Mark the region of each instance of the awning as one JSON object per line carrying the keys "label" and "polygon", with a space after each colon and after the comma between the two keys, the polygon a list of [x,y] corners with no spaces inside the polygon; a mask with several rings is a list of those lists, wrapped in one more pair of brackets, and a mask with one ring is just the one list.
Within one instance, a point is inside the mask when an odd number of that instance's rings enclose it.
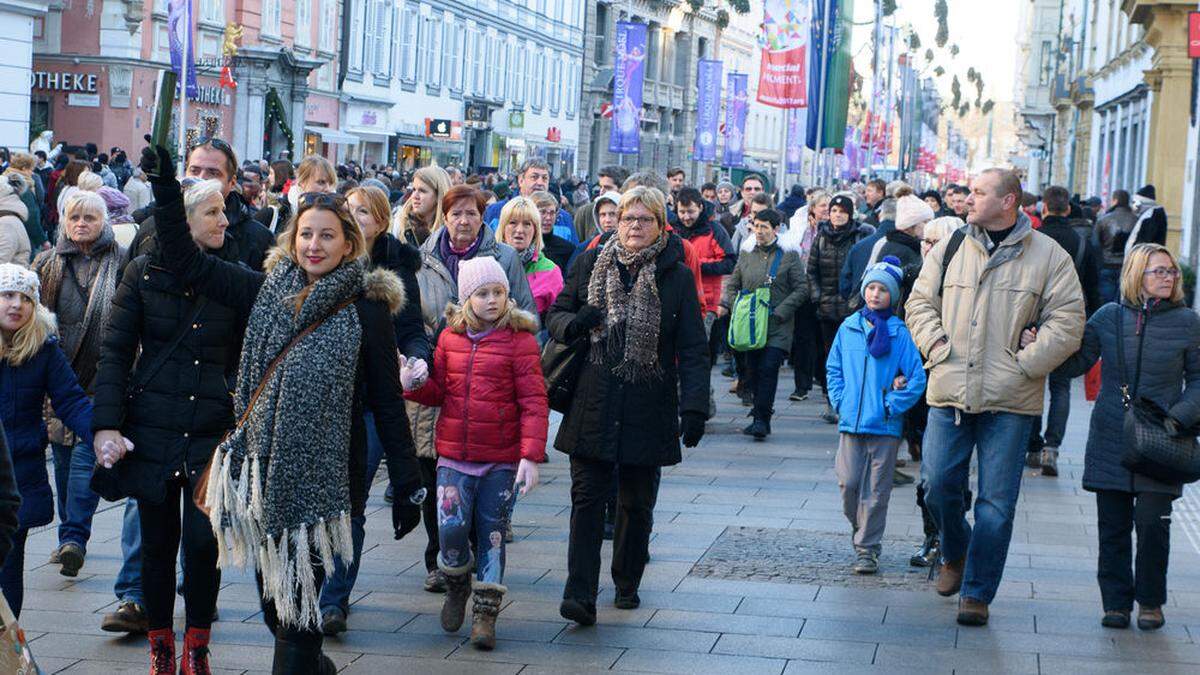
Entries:
{"label": "awning", "polygon": [[356,145],[359,141],[358,137],[343,131],[326,127],[310,126],[306,126],[304,131],[314,134],[319,135],[325,142],[337,144]]}
{"label": "awning", "polygon": [[386,133],[380,133],[374,130],[368,131],[364,130],[348,129],[347,131],[355,136],[358,140],[371,143],[381,143],[386,144],[391,136]]}

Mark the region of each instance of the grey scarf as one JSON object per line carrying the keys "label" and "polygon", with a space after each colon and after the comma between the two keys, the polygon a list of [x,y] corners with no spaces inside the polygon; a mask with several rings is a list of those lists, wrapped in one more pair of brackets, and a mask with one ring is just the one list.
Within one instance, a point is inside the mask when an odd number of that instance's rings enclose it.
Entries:
{"label": "grey scarf", "polygon": [[[348,458],[351,442],[351,406],[363,327],[352,304],[336,313],[289,351],[269,380],[244,424],[228,436],[215,451],[207,496],[220,553],[219,565],[250,563],[262,573],[264,598],[274,601],[283,625],[312,628],[320,624],[319,589],[315,583],[311,556],[318,557],[328,574],[332,570],[334,554],[347,563],[352,560]],[[293,302],[308,284],[304,271],[285,256],[271,269],[257,297],[245,335],[234,403],[239,419],[270,362],[297,333],[326,316],[342,302],[363,293],[365,268],[361,261],[344,264],[313,284],[298,313]]]}
{"label": "grey scarf", "polygon": [[[660,378],[663,370],[657,359],[661,317],[661,303],[655,278],[657,257],[665,249],[669,235],[664,232],[656,242],[638,252],[627,251],[616,236],[611,237],[598,255],[588,283],[587,303],[604,311],[606,319],[602,330],[591,333],[592,344],[604,343],[604,349],[592,349],[590,358],[596,363],[615,362],[612,371],[628,383]],[[632,289],[627,292],[620,276],[620,266],[625,267],[633,280]]]}

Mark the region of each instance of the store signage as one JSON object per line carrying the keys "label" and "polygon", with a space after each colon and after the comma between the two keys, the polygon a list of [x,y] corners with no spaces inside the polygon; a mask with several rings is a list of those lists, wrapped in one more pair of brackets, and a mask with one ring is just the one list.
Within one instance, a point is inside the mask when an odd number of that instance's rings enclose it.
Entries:
{"label": "store signage", "polygon": [[550,127],[547,131],[546,140],[553,142],[561,142],[561,130],[556,127]]}
{"label": "store signage", "polygon": [[30,74],[31,88],[47,90],[88,93],[97,93],[97,74],[44,71],[32,71]]}
{"label": "store signage", "polygon": [[1194,11],[1188,13],[1188,54],[1191,59],[1200,59],[1200,11]]}
{"label": "store signage", "polygon": [[427,119],[427,133],[428,137],[447,139],[451,138],[452,132],[452,124],[451,120],[445,119]]}
{"label": "store signage", "polygon": [[[224,105],[226,101],[221,87],[203,86],[196,86],[196,94],[188,96],[188,100],[197,103],[213,105]],[[175,98],[177,101],[179,97],[179,91],[177,87]]]}
{"label": "store signage", "polygon": [[508,125],[510,129],[520,129],[524,128],[525,124],[524,112],[520,110],[513,110],[509,112]]}
{"label": "store signage", "polygon": [[464,110],[464,125],[470,128],[486,129],[491,127],[491,110],[486,104],[470,103],[466,103]]}
{"label": "store signage", "polygon": [[96,108],[100,107],[100,98],[99,94],[80,93],[69,93],[67,97],[67,105],[75,107],[91,107]]}

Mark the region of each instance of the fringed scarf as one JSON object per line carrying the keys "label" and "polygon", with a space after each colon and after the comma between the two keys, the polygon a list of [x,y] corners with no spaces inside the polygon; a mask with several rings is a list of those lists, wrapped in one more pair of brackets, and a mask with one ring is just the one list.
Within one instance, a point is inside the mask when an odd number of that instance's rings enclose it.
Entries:
{"label": "fringed scarf", "polygon": [[[661,303],[656,282],[656,259],[667,245],[668,235],[664,233],[653,244],[639,251],[628,251],[621,245],[617,236],[611,237],[598,255],[588,283],[587,303],[605,312],[606,319],[602,330],[593,332],[591,338],[595,348],[591,349],[589,358],[598,363],[613,363],[612,372],[627,382],[638,382],[661,378],[664,373],[658,359],[658,347],[661,317]],[[633,281],[631,289],[627,291],[621,277],[621,267],[625,268]]]}
{"label": "fringed scarf", "polygon": [[[300,628],[317,628],[320,616],[312,559],[318,557],[327,574],[333,570],[334,554],[348,564],[352,559],[348,459],[351,443],[351,409],[363,329],[353,304],[333,315],[291,349],[273,373],[245,423],[224,440],[215,451],[207,493],[211,520],[219,548],[219,565],[258,568],[263,578],[263,598],[274,601],[281,623]],[[254,304],[246,330],[234,404],[239,419],[270,362],[297,333],[326,316],[342,302],[363,293],[365,269],[361,261],[344,264],[315,283],[297,313],[294,300],[308,284],[304,271],[285,256],[271,268]]]}

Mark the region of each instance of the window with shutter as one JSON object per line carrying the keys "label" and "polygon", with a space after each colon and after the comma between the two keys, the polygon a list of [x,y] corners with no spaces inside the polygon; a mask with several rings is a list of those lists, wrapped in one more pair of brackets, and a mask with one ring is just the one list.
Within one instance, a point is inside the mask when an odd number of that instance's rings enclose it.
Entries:
{"label": "window with shutter", "polygon": [[[311,12],[312,10],[312,0],[297,0],[295,22],[296,20],[295,45],[307,47],[312,44],[311,34],[312,30]],[[217,0],[218,5],[221,0]]]}
{"label": "window with shutter", "polygon": [[444,38],[447,49],[445,79],[452,92],[462,92],[462,58],[464,39],[464,33],[453,20],[449,19],[445,23]]}
{"label": "window with shutter", "polygon": [[348,66],[351,71],[362,71],[364,55],[368,47],[369,37],[364,29],[366,11],[365,2],[361,1],[352,3],[351,29],[350,33],[351,37],[350,53]]}
{"label": "window with shutter", "polygon": [[473,32],[474,42],[473,57],[474,75],[472,92],[478,96],[482,96],[486,95],[486,79],[485,62],[486,46],[485,42],[486,38],[486,32],[476,27]]}
{"label": "window with shutter", "polygon": [[320,14],[321,20],[319,48],[323,51],[333,51],[335,46],[336,39],[336,35],[335,31],[338,23],[338,10],[336,0],[320,0]]}
{"label": "window with shutter", "polygon": [[376,18],[376,34],[374,71],[377,75],[387,78],[391,73],[391,32],[393,16],[389,0],[376,0],[375,14]]}
{"label": "window with shutter", "polygon": [[443,18],[439,15],[430,18],[429,42],[430,48],[427,60],[427,68],[426,83],[435,87],[441,87],[443,76],[444,33],[443,26]]}

